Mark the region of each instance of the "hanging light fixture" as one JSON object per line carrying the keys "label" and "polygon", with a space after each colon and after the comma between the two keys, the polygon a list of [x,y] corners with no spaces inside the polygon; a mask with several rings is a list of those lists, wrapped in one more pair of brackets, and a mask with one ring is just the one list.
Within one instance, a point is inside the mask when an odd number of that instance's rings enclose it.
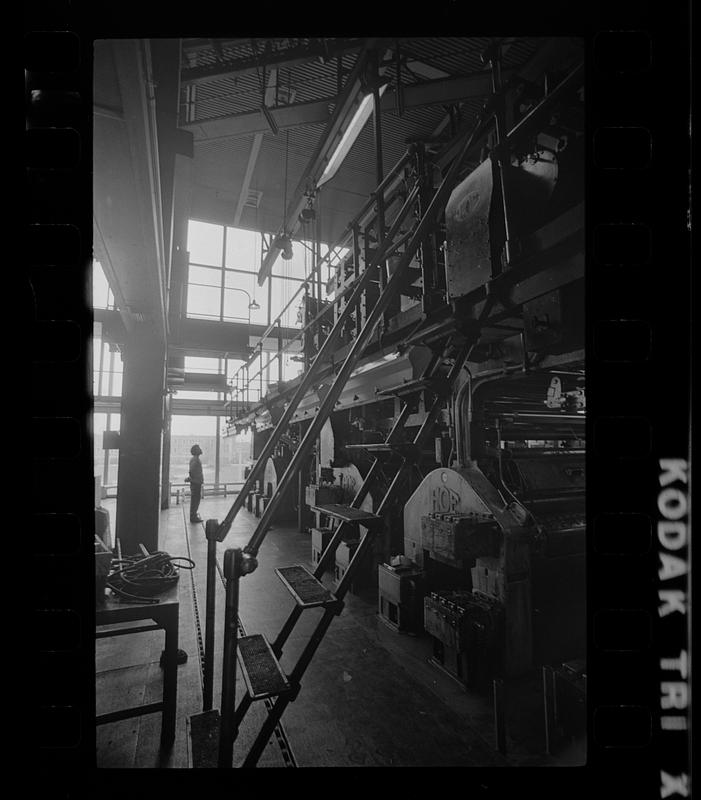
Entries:
{"label": "hanging light fixture", "polygon": [[316,217],[316,213],[313,206],[314,193],[310,191],[306,192],[307,200],[307,207],[302,210],[299,216],[299,221],[305,225],[311,222],[313,222]]}
{"label": "hanging light fixture", "polygon": [[[249,296],[249,302],[248,309],[251,311],[256,311],[260,309],[260,305],[257,302],[255,298],[255,280],[253,283],[253,297]],[[256,231],[262,240],[262,235],[259,230],[260,226],[259,221],[259,207],[257,204],[255,211],[255,225]],[[249,323],[250,321],[250,313],[249,315]]]}
{"label": "hanging light fixture", "polygon": [[[344,133],[338,145],[329,159],[323,172],[317,183],[318,188],[334,177],[368,120],[373,110],[373,94],[369,93],[364,97]],[[381,97],[389,84],[383,83],[379,88],[379,96]]]}

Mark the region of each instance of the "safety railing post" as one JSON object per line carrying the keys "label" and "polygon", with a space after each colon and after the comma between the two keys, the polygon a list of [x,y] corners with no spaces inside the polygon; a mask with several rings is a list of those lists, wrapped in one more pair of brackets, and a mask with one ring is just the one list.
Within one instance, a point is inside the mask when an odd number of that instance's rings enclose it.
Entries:
{"label": "safety railing post", "polygon": [[235,706],[236,658],[238,639],[238,614],[240,569],[242,553],[240,549],[228,549],[224,555],[224,572],[226,586],[224,632],[220,718],[220,731],[218,761],[218,768],[231,768],[233,763],[233,747],[236,736],[234,718]]}
{"label": "safety railing post", "polygon": [[225,550],[223,568],[226,586],[224,632],[221,690],[220,729],[218,760],[218,768],[231,768],[233,764],[233,748],[238,732],[235,701],[238,634],[238,619],[240,578],[254,570],[257,565],[256,559],[243,553],[240,548]]}
{"label": "safety railing post", "polygon": [[206,614],[203,673],[203,711],[212,710],[213,696],[214,642],[215,619],[216,613],[216,558],[218,519],[207,519],[205,526],[205,532],[207,540],[206,589]]}
{"label": "safety railing post", "polygon": [[282,356],[283,350],[283,339],[280,319],[278,319],[277,324],[278,362],[278,381],[279,385],[278,392],[283,381],[283,360]]}

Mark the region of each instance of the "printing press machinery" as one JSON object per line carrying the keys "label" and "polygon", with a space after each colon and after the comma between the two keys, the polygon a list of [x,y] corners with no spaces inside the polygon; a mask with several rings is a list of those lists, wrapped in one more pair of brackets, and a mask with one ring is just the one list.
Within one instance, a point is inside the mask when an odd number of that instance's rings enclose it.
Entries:
{"label": "printing press machinery", "polygon": [[[522,674],[537,664],[551,663],[581,656],[584,651],[584,557],[585,553],[584,450],[580,447],[562,447],[568,440],[544,438],[563,435],[561,430],[547,432],[541,427],[540,438],[518,443],[542,446],[507,446],[494,428],[498,447],[483,446],[480,457],[459,468],[442,468],[431,471],[408,500],[404,512],[404,554],[425,571],[428,593],[424,600],[424,628],[434,638],[437,661],[466,683],[478,682],[489,674],[511,676]],[[569,443],[581,444],[584,420],[581,416],[571,428]],[[558,414],[544,415],[555,428],[559,423]]]}
{"label": "printing press machinery", "polygon": [[[516,676],[540,664],[581,657],[584,651],[584,368],[583,97],[576,81],[553,102],[556,93],[545,92],[546,113],[538,112],[536,79],[534,100],[507,135],[508,160],[493,138],[484,140],[484,152],[453,190],[435,227],[410,262],[401,292],[343,386],[300,485],[300,507],[352,501],[343,471],[355,467],[358,486],[376,459],[388,464],[388,481],[372,491],[380,503],[394,466],[410,452],[414,471],[400,500],[386,509],[384,530],[375,543],[381,613],[400,630],[424,628],[433,637],[435,658],[465,683],[480,683],[491,675]],[[382,445],[406,402],[410,405],[403,441],[409,442],[423,424],[436,395],[420,380],[432,358],[442,356],[446,375],[451,364],[441,344],[456,332],[469,331],[491,297],[492,307],[465,365],[468,377],[454,384],[434,422],[432,445],[417,452]],[[378,285],[372,280],[339,336],[338,347],[291,413],[290,428],[298,442],[314,419],[338,370],[373,305]],[[303,332],[303,350],[309,364],[347,301],[345,293],[366,269],[374,251],[372,223],[367,225],[328,283],[333,296],[319,325]],[[238,427],[255,426],[256,438],[267,435],[303,377],[276,386],[259,405],[231,421]],[[404,171],[404,185],[385,197],[387,209],[434,168],[429,150],[422,168]],[[322,519],[316,519],[315,564],[329,532]],[[318,306],[303,309],[304,322],[320,311]],[[409,564],[390,563],[401,552]],[[366,511],[378,508],[370,497]],[[565,64],[551,66],[564,75]]]}

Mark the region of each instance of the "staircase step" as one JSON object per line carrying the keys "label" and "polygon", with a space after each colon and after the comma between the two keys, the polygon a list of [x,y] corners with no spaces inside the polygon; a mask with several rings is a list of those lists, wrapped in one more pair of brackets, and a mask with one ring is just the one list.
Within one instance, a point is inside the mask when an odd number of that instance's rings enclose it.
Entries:
{"label": "staircase step", "polygon": [[370,512],[360,510],[346,505],[336,504],[326,504],[328,505],[309,506],[314,511],[318,511],[328,516],[345,522],[358,523],[368,528],[381,525],[383,522],[382,518]]}
{"label": "staircase step", "polygon": [[290,690],[290,685],[266,638],[261,633],[243,637],[238,640],[238,651],[244,679],[250,696],[252,700],[260,700],[286,693]]}
{"label": "staircase step", "polygon": [[293,596],[300,607],[307,608],[326,606],[336,601],[335,596],[302,565],[295,565],[274,570]]}
{"label": "staircase step", "polygon": [[187,719],[188,767],[193,768],[218,768],[218,747],[220,731],[220,714],[218,710],[208,710],[191,716]]}

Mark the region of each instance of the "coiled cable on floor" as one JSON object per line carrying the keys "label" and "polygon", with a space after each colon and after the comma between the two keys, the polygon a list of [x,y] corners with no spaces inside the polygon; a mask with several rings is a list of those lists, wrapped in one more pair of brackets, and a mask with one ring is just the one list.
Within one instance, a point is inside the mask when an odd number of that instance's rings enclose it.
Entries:
{"label": "coiled cable on floor", "polygon": [[193,569],[196,563],[187,557],[173,557],[161,550],[152,554],[132,556],[113,561],[113,570],[107,578],[106,585],[121,598],[131,602],[158,603],[159,599],[153,596],[168,590],[178,582],[180,568]]}

